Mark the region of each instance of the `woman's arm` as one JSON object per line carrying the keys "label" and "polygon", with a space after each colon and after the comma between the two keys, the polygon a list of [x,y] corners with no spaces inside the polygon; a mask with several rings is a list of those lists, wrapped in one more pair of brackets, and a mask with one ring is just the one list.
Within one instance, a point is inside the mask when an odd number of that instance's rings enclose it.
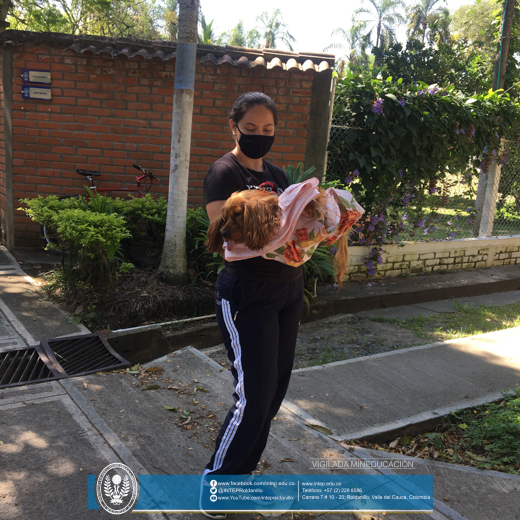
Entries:
{"label": "woman's arm", "polygon": [[221,207],[225,204],[226,200],[218,200],[210,203],[206,205],[206,208],[210,222],[210,223],[214,221],[217,217]]}

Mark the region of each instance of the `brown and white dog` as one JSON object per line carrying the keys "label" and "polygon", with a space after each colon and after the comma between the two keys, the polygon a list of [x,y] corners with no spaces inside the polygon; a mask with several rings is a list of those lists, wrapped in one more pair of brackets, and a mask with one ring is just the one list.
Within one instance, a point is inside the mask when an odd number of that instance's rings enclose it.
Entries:
{"label": "brown and white dog", "polygon": [[[266,247],[279,229],[281,212],[278,203],[278,195],[272,192],[261,189],[259,190],[246,190],[233,193],[221,208],[217,217],[209,226],[205,245],[208,251],[224,253],[223,245],[226,241],[226,249],[232,252],[235,242],[243,244],[252,251],[258,251]],[[341,289],[343,278],[347,270],[348,260],[348,237],[346,233],[339,237],[336,244],[337,252],[335,256],[337,268],[336,278],[337,284]],[[302,216],[310,220],[318,220],[324,218],[326,197],[321,190],[319,195],[308,203],[303,209]]]}

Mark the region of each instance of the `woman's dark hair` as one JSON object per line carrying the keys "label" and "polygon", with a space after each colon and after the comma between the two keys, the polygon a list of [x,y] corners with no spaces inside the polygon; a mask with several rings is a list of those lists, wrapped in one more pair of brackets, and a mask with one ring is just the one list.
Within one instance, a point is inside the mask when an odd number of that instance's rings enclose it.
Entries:
{"label": "woman's dark hair", "polygon": [[270,97],[261,92],[247,92],[238,97],[234,104],[230,114],[230,119],[236,124],[242,119],[247,111],[254,106],[259,105],[263,105],[272,112],[275,126],[277,125],[277,114],[276,105]]}

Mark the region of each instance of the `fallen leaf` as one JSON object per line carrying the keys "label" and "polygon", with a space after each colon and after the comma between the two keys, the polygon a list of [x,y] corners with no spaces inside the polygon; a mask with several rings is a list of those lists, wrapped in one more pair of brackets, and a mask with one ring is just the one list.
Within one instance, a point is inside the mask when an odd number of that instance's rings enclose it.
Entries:
{"label": "fallen leaf", "polygon": [[191,420],[191,417],[189,417],[184,421],[180,422],[179,424],[183,426],[187,425]]}
{"label": "fallen leaf", "polygon": [[294,439],[289,439],[289,441],[296,441],[300,439],[298,438],[292,438]]}
{"label": "fallen leaf", "polygon": [[168,411],[176,411],[180,408],[176,407],[170,407],[166,405],[162,405],[163,408]]}
{"label": "fallen leaf", "polygon": [[288,457],[289,458],[285,458],[280,461],[281,462],[294,462],[294,460],[293,459]]}
{"label": "fallen leaf", "polygon": [[172,389],[177,391],[182,390],[178,387],[174,386],[168,386],[167,389]]}
{"label": "fallen leaf", "polygon": [[446,497],[444,497],[444,501],[449,502],[450,499]]}
{"label": "fallen leaf", "polygon": [[201,385],[196,385],[195,390],[195,391],[198,390],[208,393],[209,393],[209,390],[200,386]]}
{"label": "fallen leaf", "polygon": [[327,428],[317,424],[312,424],[306,423],[307,426],[312,428],[321,433],[328,435],[332,435],[333,433],[332,431]]}
{"label": "fallen leaf", "polygon": [[466,453],[471,459],[482,462],[488,462],[488,459],[476,455],[468,451],[466,451]]}
{"label": "fallen leaf", "polygon": [[157,372],[162,371],[165,369],[161,367],[149,367],[145,369],[144,372]]}
{"label": "fallen leaf", "polygon": [[87,389],[88,387],[87,383],[85,382],[83,382],[83,385],[84,389]]}
{"label": "fallen leaf", "polygon": [[411,443],[411,437],[409,436],[403,436],[398,439],[400,444],[404,446],[410,445]]}
{"label": "fallen leaf", "polygon": [[398,445],[399,441],[399,439],[396,439],[389,444],[389,448],[393,449],[394,448]]}
{"label": "fallen leaf", "polygon": [[160,387],[159,385],[155,384],[151,384],[142,389],[142,391],[155,389],[159,389]]}
{"label": "fallen leaf", "polygon": [[85,309],[86,308],[82,305],[78,305],[80,306],[77,306],[74,312],[74,314],[78,314],[82,313]]}

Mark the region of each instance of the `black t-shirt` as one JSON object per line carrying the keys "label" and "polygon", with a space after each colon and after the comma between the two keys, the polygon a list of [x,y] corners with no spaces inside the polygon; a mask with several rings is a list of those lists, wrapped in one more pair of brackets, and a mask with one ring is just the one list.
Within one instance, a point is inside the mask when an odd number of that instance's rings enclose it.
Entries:
{"label": "black t-shirt", "polygon": [[[220,200],[227,200],[232,193],[257,187],[266,182],[273,182],[276,192],[281,193],[290,185],[286,174],[282,169],[262,159],[265,170],[261,172],[249,169],[242,165],[231,151],[214,163],[209,169],[204,181],[204,198],[206,204]],[[276,283],[297,280],[302,274],[302,267],[293,267],[280,262],[259,257],[231,262],[225,261],[226,269],[240,276],[253,279],[258,281]]]}

